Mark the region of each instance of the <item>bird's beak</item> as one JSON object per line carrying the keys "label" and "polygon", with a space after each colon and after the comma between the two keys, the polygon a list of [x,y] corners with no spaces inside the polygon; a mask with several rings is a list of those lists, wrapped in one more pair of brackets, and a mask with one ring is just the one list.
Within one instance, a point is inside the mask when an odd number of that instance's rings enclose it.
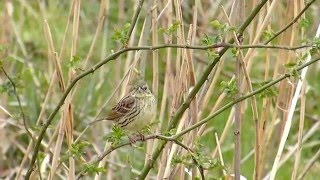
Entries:
{"label": "bird's beak", "polygon": [[145,91],[140,87],[138,87],[138,91],[141,92]]}

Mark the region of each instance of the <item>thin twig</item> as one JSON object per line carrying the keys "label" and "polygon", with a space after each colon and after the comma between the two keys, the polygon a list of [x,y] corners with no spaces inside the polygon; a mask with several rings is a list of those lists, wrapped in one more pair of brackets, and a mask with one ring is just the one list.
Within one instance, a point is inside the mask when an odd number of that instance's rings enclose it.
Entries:
{"label": "thin twig", "polygon": [[239,45],[230,43],[226,43],[222,42],[223,43],[218,43],[206,46],[195,45],[171,44],[167,44],[155,46],[143,46],[129,47],[125,48],[126,51],[141,50],[149,50],[151,51],[166,48],[178,48],[187,49],[204,50],[222,48],[229,48],[248,49],[255,49],[253,48],[259,49],[263,48],[264,49],[280,49],[294,51],[299,49],[315,47],[314,46],[313,44],[309,44],[300,46],[295,46],[289,47],[291,46],[271,45],[258,44],[248,45]]}
{"label": "thin twig", "polygon": [[[172,119],[170,124],[166,130],[170,130],[176,127],[180,119],[191,102],[207,79],[208,75],[210,74],[212,70],[220,60],[221,56],[230,48],[226,47],[222,49],[221,49],[219,53],[219,57],[215,58],[213,62],[205,69],[202,75],[195,86],[194,87],[180,107],[180,108],[177,109],[176,113]],[[152,155],[152,157],[145,166],[144,166],[138,179],[145,179],[145,178],[153,166],[155,161],[157,159],[164,148],[166,143],[164,142],[160,142],[162,143],[159,143],[156,149]],[[252,21],[267,1],[268,0],[263,0],[252,10],[251,14],[250,14],[239,28],[238,31],[241,35],[244,31]],[[235,41],[231,40],[230,39],[229,43],[233,43]]]}
{"label": "thin twig", "polygon": [[[171,137],[174,138],[180,137],[192,130],[196,128],[201,126],[201,125],[206,123],[218,115],[223,112],[227,109],[231,107],[237,103],[242,101],[246,99],[262,92],[266,89],[274,85],[287,78],[291,76],[291,74],[287,73],[270,82],[261,87],[260,88],[231,102],[230,102],[218,110],[213,114],[207,117],[202,120],[191,126],[190,126],[179,133]],[[320,60],[320,58],[317,58],[313,60],[308,62],[309,63],[304,63],[304,64],[296,68],[296,71],[299,71],[308,66]]]}
{"label": "thin twig", "polygon": [[[123,49],[111,54],[104,59],[82,73],[76,76],[70,83],[66,88],[66,89],[57,105],[49,116],[46,122],[43,126],[41,130],[37,141],[35,146],[34,151],[26,178],[30,177],[33,165],[34,165],[40,146],[42,140],[47,129],[51,123],[53,119],[63,104],[68,95],[78,81],[83,78],[94,72],[105,64],[109,62],[118,58],[122,54],[129,51],[142,50],[153,50],[167,48],[171,47],[176,48],[197,49],[202,50],[206,50],[212,48],[225,47],[221,50],[219,58],[211,64],[205,72],[203,77],[199,84],[191,91],[189,98],[186,99],[186,104],[183,104],[182,109],[187,109],[189,100],[191,102],[192,99],[197,92],[205,81],[207,76],[219,60],[222,55],[226,52],[228,48],[233,47],[242,49],[249,48],[277,48],[291,50],[295,50],[300,48],[311,47],[310,45],[306,45],[298,47],[293,47],[291,48],[283,46],[278,46],[270,45],[272,46],[262,45],[244,45],[240,46],[234,45],[230,43],[222,43],[209,46],[194,46],[182,45],[172,44],[170,45],[152,46],[130,47]],[[176,112],[182,113],[177,116],[178,117],[183,114],[184,110]]]}
{"label": "thin twig", "polygon": [[[142,137],[137,139],[136,141],[145,141],[151,139],[158,139],[166,141],[171,141],[182,147],[187,150],[192,152],[191,149],[186,146],[182,145],[177,139],[183,135],[196,128],[207,122],[228,108],[231,107],[237,103],[249,98],[259,93],[286,78],[290,77],[292,75],[290,74],[284,74],[275,80],[248,94],[237,99],[230,103],[229,103],[220,109],[214,114],[204,119],[175,135],[170,137],[165,136],[161,135],[150,135],[146,137],[142,138]],[[102,159],[113,151],[122,147],[133,144],[129,142],[125,142],[125,143],[119,145],[111,148],[105,151],[101,154],[95,159],[89,162],[91,163],[95,163],[101,161]],[[308,66],[320,60],[320,58],[317,58],[296,68],[297,72]]]}
{"label": "thin twig", "polygon": [[304,13],[316,0],[313,0],[308,3],[306,5],[302,10],[290,23],[280,30],[274,34],[271,38],[264,42],[264,44],[267,44],[273,40],[277,37],[282,33],[292,26],[295,22],[297,22]]}
{"label": "thin twig", "polygon": [[21,104],[20,98],[18,94],[16,89],[16,85],[10,76],[8,75],[3,67],[1,67],[1,68],[5,75],[8,79],[12,85],[13,89],[14,96],[15,96],[18,102],[18,105],[22,116],[23,122],[24,127],[27,133],[32,139],[32,141],[36,141],[35,140],[32,134],[29,130],[27,126],[26,118]]}
{"label": "thin twig", "polygon": [[[197,166],[201,175],[202,179],[205,179],[203,171],[205,170],[203,168],[196,159],[194,155],[193,156],[194,151],[190,148],[185,145],[176,139],[169,137],[164,136],[160,134],[154,134],[156,135],[151,135],[144,137],[138,137],[134,143],[138,142],[144,142],[148,140],[155,139],[157,139],[165,141],[171,141],[180,146],[189,152],[194,162]],[[103,152],[94,159],[93,159],[88,163],[94,164],[99,162],[103,159],[109,154],[115,150],[125,146],[132,145],[133,143],[131,142],[127,142],[111,147],[107,150]],[[85,172],[83,171],[81,172],[80,172],[77,179],[80,179],[84,176]]]}
{"label": "thin twig", "polygon": [[138,19],[142,6],[144,2],[144,0],[139,0],[139,2],[133,16],[130,26],[129,30],[127,34],[127,39],[125,43],[124,44],[123,48],[125,48],[127,46],[131,36],[134,28]]}

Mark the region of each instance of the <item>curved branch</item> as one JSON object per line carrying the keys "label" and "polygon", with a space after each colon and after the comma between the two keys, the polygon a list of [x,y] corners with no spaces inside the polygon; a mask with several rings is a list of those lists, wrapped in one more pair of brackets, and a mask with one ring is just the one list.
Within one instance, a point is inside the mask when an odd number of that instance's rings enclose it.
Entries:
{"label": "curved branch", "polygon": [[[211,72],[212,70],[220,60],[221,56],[230,48],[226,47],[225,47],[219,51],[219,56],[213,60],[214,61],[210,64],[208,66],[205,70],[200,78],[192,90],[186,98],[182,105],[178,108],[167,129],[169,131],[177,126],[179,120],[182,116],[187,108],[202,86],[206,81],[208,76]],[[160,142],[155,150],[152,155],[152,156],[147,162],[143,168],[140,175],[139,175],[138,179],[145,179],[151,168],[153,167],[154,163],[164,148],[166,143],[164,142]],[[239,27],[238,32],[241,35],[244,31],[252,21],[259,12],[264,5],[269,0],[262,0],[252,11],[249,16],[245,19],[244,23]],[[233,44],[234,40],[233,39],[228,42]]]}
{"label": "curved branch", "polygon": [[[66,98],[76,83],[78,81],[89,74],[94,72],[97,69],[111,60],[115,60],[118,56],[127,51],[123,51],[119,50],[118,53],[111,54],[110,56],[96,65],[92,68],[81,74],[76,77],[75,78],[70,84],[67,88],[63,95],[58,104],[54,110],[50,115],[48,119],[41,130],[41,131],[35,145],[34,152],[32,156],[30,164],[25,178],[28,180],[30,179],[30,176],[38,154],[41,142],[48,127],[51,123],[54,117],[57,113],[63,104]],[[137,7],[134,13],[132,21],[127,36],[128,38],[126,43],[126,45],[130,38],[137,21],[139,15],[143,4],[145,0],[139,0],[138,6]]]}
{"label": "curved branch", "polygon": [[[227,104],[218,110],[213,114],[207,117],[193,125],[187,128],[175,135],[170,138],[178,138],[192,130],[196,128],[201,126],[201,125],[206,123],[221,113],[227,109],[240,102],[248,98],[260,93],[266,89],[291,76],[293,76],[291,74],[287,73],[270,82],[266,84],[260,88],[247,94],[247,95],[241,97]],[[316,58],[316,59],[297,67],[295,70],[299,71],[308,66],[320,60],[320,58]]]}
{"label": "curved branch", "polygon": [[[49,116],[40,133],[35,146],[28,172],[27,173],[26,178],[31,175],[32,168],[35,162],[40,146],[42,140],[47,129],[53,120],[55,116],[64,103],[66,98],[72,89],[78,81],[88,75],[93,73],[102,66],[112,60],[114,60],[122,54],[129,51],[144,50],[152,50],[168,48],[182,48],[191,49],[206,50],[211,48],[215,48],[224,47],[224,49],[219,53],[221,57],[228,48],[233,47],[242,49],[253,48],[274,48],[290,50],[296,50],[301,48],[312,47],[312,45],[307,45],[292,47],[281,46],[269,45],[234,45],[230,43],[219,43],[214,45],[206,46],[193,46],[173,44],[168,45],[152,46],[128,47],[120,50],[106,57],[106,58],[87,70],[75,77],[67,87],[60,100],[57,105],[53,111]],[[178,117],[183,114],[184,110],[188,108],[188,103],[190,103],[197,92],[200,88],[202,84],[201,82],[192,92],[191,95],[182,106],[183,111],[177,111],[182,113],[177,116]],[[218,61],[214,61],[205,72],[204,76],[207,76]],[[206,78],[203,76],[202,81],[204,82]]]}
{"label": "curved branch", "polygon": [[[151,139],[157,139],[165,141],[170,141],[180,146],[184,149],[189,152],[191,156],[193,161],[197,166],[201,175],[201,178],[204,179],[204,172],[203,168],[196,159],[193,154],[194,152],[193,150],[182,143],[176,139],[171,137],[164,136],[159,134],[154,134],[156,135],[150,135],[145,137],[141,137],[137,138],[135,142],[144,142]],[[107,150],[103,152],[98,156],[94,159],[92,159],[89,163],[95,164],[96,163],[97,163],[103,159],[109,154],[115,150],[125,146],[131,145],[134,144],[130,142],[126,142],[119,145],[112,147],[111,147]],[[85,174],[87,172],[81,171],[79,174],[77,179],[81,179]]]}
{"label": "curved branch", "polygon": [[277,37],[282,33],[288,29],[290,27],[296,22],[299,20],[299,19],[303,14],[316,0],[313,0],[311,1],[307,4],[306,5],[302,10],[290,23],[280,30],[274,34],[274,36],[267,40],[264,44],[267,44],[273,40]]}

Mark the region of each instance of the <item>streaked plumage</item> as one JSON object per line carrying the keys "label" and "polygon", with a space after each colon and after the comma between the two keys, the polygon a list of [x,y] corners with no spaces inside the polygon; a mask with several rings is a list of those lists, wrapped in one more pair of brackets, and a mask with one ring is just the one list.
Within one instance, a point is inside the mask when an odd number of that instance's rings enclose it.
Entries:
{"label": "streaked plumage", "polygon": [[149,89],[146,83],[142,80],[138,80],[136,84],[127,95],[122,98],[111,110],[104,119],[114,121],[121,127],[127,130],[132,131],[139,131],[145,126],[149,124],[154,120],[156,113],[156,99]]}

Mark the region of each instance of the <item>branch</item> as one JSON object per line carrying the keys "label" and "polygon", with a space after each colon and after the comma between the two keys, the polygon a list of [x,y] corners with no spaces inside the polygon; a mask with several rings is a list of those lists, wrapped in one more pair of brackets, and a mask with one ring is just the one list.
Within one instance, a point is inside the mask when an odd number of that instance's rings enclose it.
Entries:
{"label": "branch", "polygon": [[114,60],[122,54],[129,51],[144,50],[152,50],[168,48],[182,48],[191,49],[206,50],[211,48],[215,48],[224,47],[219,54],[219,58],[214,61],[207,69],[201,79],[200,83],[198,83],[190,94],[185,103],[181,106],[181,110],[177,112],[177,120],[181,117],[183,113],[188,107],[193,98],[196,94],[204,82],[205,82],[206,78],[210,73],[213,68],[219,60],[222,55],[226,52],[228,48],[233,47],[242,49],[253,48],[274,48],[290,50],[295,50],[308,47],[312,47],[312,45],[307,45],[292,47],[281,46],[269,45],[234,45],[230,43],[219,43],[214,45],[206,46],[199,46],[179,45],[175,44],[155,46],[128,47],[120,50],[106,57],[106,58],[77,76],[70,82],[57,105],[53,111],[49,116],[46,122],[43,126],[40,133],[35,146],[34,151],[26,178],[31,175],[32,168],[35,162],[40,146],[41,142],[48,127],[57,113],[64,103],[65,100],[68,95],[77,82],[88,75],[93,73],[102,66],[112,60]]}
{"label": "branch", "polygon": [[306,5],[298,15],[287,25],[282,29],[278,31],[278,32],[274,34],[274,36],[267,40],[264,44],[267,44],[273,40],[277,37],[282,33],[288,29],[290,27],[296,22],[299,20],[299,19],[304,13],[316,0],[313,0],[308,3]]}
{"label": "branch", "polygon": [[10,83],[11,83],[13,88],[13,92],[18,102],[18,105],[22,116],[23,122],[24,127],[27,133],[32,139],[34,141],[33,135],[32,134],[29,130],[27,126],[26,119],[21,103],[19,96],[17,92],[15,83],[14,82],[9,75],[8,75],[3,67],[1,67],[1,68],[5,75],[8,79]]}
{"label": "branch", "polygon": [[[34,150],[28,171],[26,175],[26,179],[29,179],[34,164],[40,147],[41,142],[48,127],[57,113],[64,103],[66,98],[72,89],[78,81],[88,75],[93,73],[102,66],[112,60],[114,60],[120,55],[129,51],[144,50],[154,50],[168,48],[181,48],[190,49],[207,50],[213,48],[218,48],[223,47],[219,54],[219,58],[216,58],[208,67],[202,77],[197,84],[190,94],[190,95],[177,113],[175,117],[176,121],[169,127],[174,127],[184,112],[188,107],[190,103],[203,84],[206,80],[206,77],[210,74],[211,70],[215,67],[216,63],[219,62],[221,56],[230,48],[248,49],[249,48],[269,48],[276,49],[295,50],[303,48],[312,47],[312,45],[307,45],[291,47],[284,46],[268,45],[238,45],[232,44],[233,40],[228,43],[221,43],[215,44],[208,46],[194,46],[173,44],[156,46],[127,47],[107,56],[106,58],[77,76],[70,82],[57,105],[49,116],[46,122],[43,126],[36,142]],[[251,20],[255,17],[251,14],[249,17],[239,29],[239,32],[244,31],[244,30],[248,24],[248,19],[252,18]],[[253,12],[257,13],[263,5],[267,0],[263,0],[256,8]],[[130,31],[128,32],[128,36],[130,36],[132,32],[133,27],[130,27]],[[139,13],[141,8],[139,3],[138,7]],[[138,20],[135,15],[133,21]],[[143,3],[143,0],[141,0],[140,3]]]}
{"label": "branch", "polygon": [[131,36],[136,23],[140,13],[142,6],[144,2],[144,0],[139,0],[139,4],[138,2],[137,8],[134,13],[130,26],[129,30],[127,34],[127,39],[125,43],[124,44],[123,48],[125,48],[127,46]]}
{"label": "branch", "polygon": [[[218,57],[214,59],[212,63],[208,65],[204,72],[197,83],[186,98],[186,99],[181,106],[180,106],[175,115],[172,119],[167,129],[169,131],[177,126],[177,124],[181,118],[187,108],[202,86],[206,81],[208,76],[219,61],[223,54],[229,49],[228,47],[224,47],[219,53]],[[140,175],[138,179],[145,179],[145,178],[151,169],[153,167],[154,163],[159,156],[163,149],[164,149],[166,142],[160,142],[155,150],[152,155],[151,159],[149,159],[142,170]],[[262,0],[253,10],[249,16],[246,19],[243,24],[239,27],[238,32],[241,35],[244,31],[252,21],[254,18],[256,16],[263,6],[268,0]],[[235,41],[230,39],[229,43],[233,43]]]}
{"label": "branch", "polygon": [[[104,60],[94,66],[76,77],[75,78],[75,79],[71,81],[63,95],[58,104],[55,108],[53,112],[49,115],[48,119],[41,130],[41,131],[35,145],[34,150],[30,164],[25,178],[28,180],[30,179],[30,176],[38,154],[41,142],[48,127],[59,110],[64,103],[65,100],[68,95],[77,82],[78,81],[89,74],[93,73],[96,69],[100,68],[100,67],[108,62],[117,58],[118,56],[127,51],[119,50],[118,53],[114,53],[110,55]],[[142,7],[144,0],[139,0],[139,2],[132,19],[131,25],[127,35],[128,38],[126,43],[126,45],[129,40],[133,31],[134,27],[136,23]]]}
{"label": "branch", "polygon": [[217,44],[207,45],[209,46],[191,45],[171,44],[167,44],[155,46],[144,46],[128,47],[125,49],[126,51],[141,50],[150,50],[150,51],[167,48],[176,48],[189,49],[202,50],[206,50],[220,48],[229,48],[248,49],[255,48],[262,49],[260,48],[269,49],[275,49],[292,50],[292,51],[304,48],[314,47],[314,45],[312,44],[303,45],[299,46],[291,46],[271,45],[256,44],[254,45],[240,45],[229,43],[215,43]]}
{"label": "branch", "polygon": [[[136,140],[143,142],[152,139],[157,139],[162,140],[166,142],[168,141],[172,141],[186,150],[192,153],[194,152],[188,147],[177,140],[178,138],[191,131],[199,127],[203,124],[206,123],[211,120],[218,115],[234,105],[249,98],[262,92],[266,89],[291,76],[293,75],[287,73],[281,76],[275,80],[270,82],[267,84],[256,90],[229,103],[223,107],[221,108],[213,114],[186,129],[175,135],[170,137],[165,136],[158,134],[160,135],[150,135],[143,138],[141,137],[140,137]],[[125,146],[131,145],[133,144],[129,142],[125,142],[125,143],[118,145],[107,150],[102,153],[96,158],[90,161],[89,163],[96,163],[100,161],[104,158],[109,154],[115,150]],[[299,71],[308,66],[320,60],[320,57],[309,62],[297,67],[295,70]],[[191,154],[193,160],[198,167],[200,172],[203,172],[203,167],[196,161],[195,157]],[[83,176],[85,172],[80,172],[79,179]]]}
{"label": "branch", "polygon": [[[201,125],[206,123],[221,113],[227,109],[240,102],[250,97],[260,93],[266,89],[291,76],[293,76],[291,74],[287,73],[270,82],[266,84],[260,88],[247,94],[247,95],[241,97],[227,104],[218,110],[213,114],[207,117],[195,124],[185,129],[179,133],[171,137],[172,138],[178,138],[182,136],[192,130],[196,128],[201,126]],[[308,66],[320,60],[320,58],[316,58],[316,59],[297,67],[295,70],[299,71]]]}
{"label": "branch", "polygon": [[[157,139],[162,140],[167,142],[168,141],[174,142],[176,144],[180,146],[190,153],[191,156],[193,161],[197,166],[201,175],[202,179],[205,179],[204,174],[204,172],[203,168],[196,159],[193,154],[194,152],[193,150],[182,143],[176,139],[171,137],[164,136],[159,134],[154,134],[156,135],[151,135],[144,137],[138,137],[134,143],[139,142],[144,142],[148,140],[155,139]],[[126,146],[134,144],[130,142],[126,142],[119,145],[112,147],[111,147],[107,150],[103,152],[98,156],[94,159],[93,159],[88,163],[94,164],[99,162],[105,158],[106,156],[115,150],[125,146]],[[77,179],[81,179],[85,174],[87,172],[81,171],[79,174]]]}

